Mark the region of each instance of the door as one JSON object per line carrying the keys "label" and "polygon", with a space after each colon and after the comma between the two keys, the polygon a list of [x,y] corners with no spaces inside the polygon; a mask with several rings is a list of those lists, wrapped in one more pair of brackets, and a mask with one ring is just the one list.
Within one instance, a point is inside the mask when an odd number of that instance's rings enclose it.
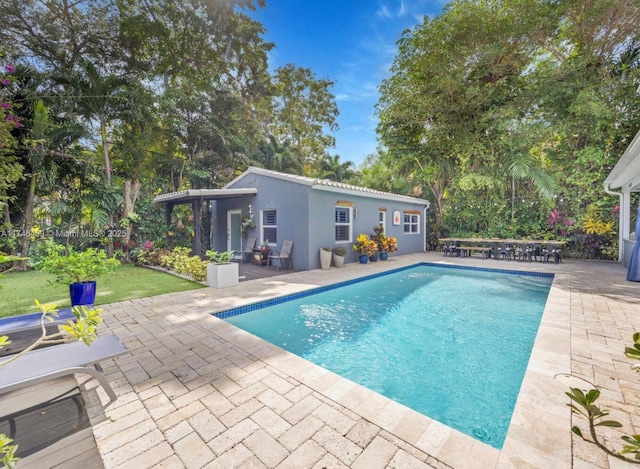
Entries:
{"label": "door", "polygon": [[235,257],[239,256],[242,249],[242,241],[241,218],[242,217],[241,210],[229,210],[227,213],[227,251],[235,250]]}

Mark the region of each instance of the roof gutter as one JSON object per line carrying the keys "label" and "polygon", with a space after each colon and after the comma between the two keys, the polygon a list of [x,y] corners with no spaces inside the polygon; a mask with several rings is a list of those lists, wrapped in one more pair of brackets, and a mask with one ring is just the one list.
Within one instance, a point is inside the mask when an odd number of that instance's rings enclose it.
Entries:
{"label": "roof gutter", "polygon": [[427,253],[427,247],[426,243],[427,235],[427,211],[429,207],[430,206],[425,206],[423,210],[423,252]]}

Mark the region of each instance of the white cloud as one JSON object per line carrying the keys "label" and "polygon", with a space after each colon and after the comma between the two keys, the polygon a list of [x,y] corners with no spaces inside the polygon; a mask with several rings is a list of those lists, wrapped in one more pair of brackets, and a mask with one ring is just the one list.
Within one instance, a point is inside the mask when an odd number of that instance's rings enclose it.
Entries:
{"label": "white cloud", "polygon": [[380,18],[388,19],[392,19],[392,15],[390,11],[386,5],[380,5],[379,9],[376,12],[376,16]]}

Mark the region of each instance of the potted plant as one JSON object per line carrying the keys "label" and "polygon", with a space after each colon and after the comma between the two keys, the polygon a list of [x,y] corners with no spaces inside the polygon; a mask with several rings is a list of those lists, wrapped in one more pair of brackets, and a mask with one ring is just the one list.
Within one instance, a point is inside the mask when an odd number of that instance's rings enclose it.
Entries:
{"label": "potted plant", "polygon": [[320,250],[320,261],[321,267],[323,270],[327,270],[330,268],[332,255],[331,251],[329,247],[322,247]]}
{"label": "potted plant", "polygon": [[250,216],[242,218],[241,223],[241,230],[243,238],[248,236],[248,231],[251,230],[255,229],[256,224],[254,219],[252,215],[250,215]]}
{"label": "potted plant", "polygon": [[112,272],[121,264],[116,258],[108,258],[104,250],[97,250],[91,247],[84,251],[77,251],[71,247],[66,248],[66,255],[64,246],[56,244],[50,246],[42,260],[36,265],[37,269],[56,275],[56,282],[69,284],[71,302],[71,306],[86,305],[94,305],[96,293],[96,279],[101,276]]}
{"label": "potted plant", "polygon": [[394,237],[389,237],[383,234],[381,239],[379,242],[380,260],[388,260],[388,254],[393,253],[397,251],[397,239]]}
{"label": "potted plant", "polygon": [[369,236],[365,234],[360,234],[356,239],[356,244],[353,245],[353,250],[359,254],[359,263],[367,263],[369,259],[377,250],[377,243],[369,238]]}
{"label": "potted plant", "polygon": [[238,284],[239,280],[239,264],[231,261],[234,255],[234,251],[219,252],[209,250],[206,253],[209,258],[210,262],[207,266],[207,284],[213,288],[224,288]]}
{"label": "potted plant", "polygon": [[333,248],[333,262],[334,266],[339,268],[343,266],[344,262],[344,259],[347,251],[345,247],[341,246],[338,246]]}

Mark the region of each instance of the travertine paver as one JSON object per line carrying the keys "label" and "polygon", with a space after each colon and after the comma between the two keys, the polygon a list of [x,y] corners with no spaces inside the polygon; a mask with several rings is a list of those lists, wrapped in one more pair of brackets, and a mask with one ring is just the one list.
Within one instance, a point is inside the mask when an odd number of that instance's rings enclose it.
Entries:
{"label": "travertine paver", "polygon": [[[623,355],[624,346],[630,344],[633,332],[640,329],[640,284],[625,282],[625,270],[618,264],[567,260],[561,265],[447,258],[434,253],[414,256],[392,256],[389,261],[366,265],[350,264],[339,270],[303,272],[247,282],[224,290],[206,289],[105,305],[103,331],[114,332],[131,352],[103,366],[120,399],[106,408],[104,391],[89,380],[84,386],[94,433],[106,468],[257,467],[301,468],[380,467],[483,468],[500,467],[574,468],[590,467],[615,469],[619,466],[593,447],[570,435],[571,424],[584,425],[584,420],[570,414],[563,388],[553,377],[558,373],[574,373],[602,387],[601,407],[610,409],[629,434],[640,426],[637,408],[640,403],[640,382]],[[422,261],[453,263],[472,266],[550,272],[556,275],[504,447],[498,450],[282,350],[211,316],[212,312]],[[622,431],[605,428],[610,444],[616,446]]]}

